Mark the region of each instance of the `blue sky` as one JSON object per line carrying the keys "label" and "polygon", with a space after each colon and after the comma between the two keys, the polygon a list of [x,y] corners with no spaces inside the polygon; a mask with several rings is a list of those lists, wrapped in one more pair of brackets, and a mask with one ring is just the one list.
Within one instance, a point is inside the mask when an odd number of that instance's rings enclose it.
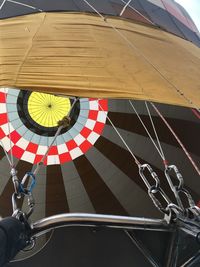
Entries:
{"label": "blue sky", "polygon": [[185,8],[192,18],[199,30],[200,32],[200,0],[174,0],[183,6]]}

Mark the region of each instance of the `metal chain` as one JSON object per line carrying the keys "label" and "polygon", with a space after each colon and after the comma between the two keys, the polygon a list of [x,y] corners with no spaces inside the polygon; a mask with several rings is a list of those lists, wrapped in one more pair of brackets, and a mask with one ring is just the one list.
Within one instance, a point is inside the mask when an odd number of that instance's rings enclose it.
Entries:
{"label": "metal chain", "polygon": [[[176,166],[174,165],[170,165],[165,168],[165,175],[169,184],[170,187],[173,192],[176,199],[177,203],[180,208],[184,210],[188,208],[193,208],[195,205],[195,203],[191,195],[188,191],[188,190],[184,188],[184,182],[183,177]],[[184,207],[183,201],[181,198],[181,194],[183,194],[186,196],[188,203],[189,206],[188,207]],[[170,176],[171,171],[172,173],[173,171],[175,175],[175,179],[178,181],[178,185],[174,184]]]}
{"label": "metal chain", "polygon": [[[167,195],[166,194],[162,189],[160,185],[160,181],[157,174],[153,171],[152,167],[148,164],[144,164],[139,166],[139,172],[140,176],[145,184],[148,190],[148,193],[155,206],[156,206],[158,210],[165,214],[167,214],[169,213],[168,208],[171,202]],[[153,183],[149,181],[150,179],[144,174],[145,170],[149,172],[151,180],[153,179],[154,183],[152,184]],[[161,202],[156,196],[156,195],[160,195],[162,199],[162,202],[165,203],[165,207]]]}

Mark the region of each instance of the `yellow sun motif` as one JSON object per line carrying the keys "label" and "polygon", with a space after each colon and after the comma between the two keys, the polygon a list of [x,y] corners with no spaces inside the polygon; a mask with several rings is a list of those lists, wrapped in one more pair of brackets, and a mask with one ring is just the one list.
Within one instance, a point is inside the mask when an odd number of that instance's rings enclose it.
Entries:
{"label": "yellow sun motif", "polygon": [[71,107],[71,104],[69,98],[64,98],[48,94],[35,92],[32,92],[28,100],[28,110],[29,114],[34,121],[40,125],[46,127],[53,127],[57,126],[58,121],[63,119],[63,117],[67,115]]}

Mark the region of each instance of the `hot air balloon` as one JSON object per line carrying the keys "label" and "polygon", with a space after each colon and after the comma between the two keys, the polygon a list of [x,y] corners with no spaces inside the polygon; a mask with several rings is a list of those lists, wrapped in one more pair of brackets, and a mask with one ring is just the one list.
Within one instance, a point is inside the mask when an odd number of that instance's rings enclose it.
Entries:
{"label": "hot air balloon", "polygon": [[[170,248],[174,249],[173,234],[168,241],[169,229],[162,220],[163,215],[158,208],[157,199],[149,197],[147,185],[140,177],[147,175],[138,171],[138,162],[150,172],[156,185],[160,184],[171,200],[176,200],[164,173],[165,167],[168,163],[176,167],[175,173],[184,177],[184,189],[191,194],[197,206],[200,199],[199,176],[200,146],[198,140],[200,132],[199,119],[200,93],[199,89],[200,59],[200,38],[197,28],[185,10],[173,0],[110,0],[30,1],[19,1],[8,0],[0,2],[0,63],[1,69],[0,88],[0,171],[0,214],[4,217],[12,214],[12,204],[11,199],[14,189],[9,169],[14,166],[20,181],[28,172],[29,184],[36,169],[36,184],[33,190],[35,202],[35,207],[30,219],[33,223],[49,216],[76,213],[105,214],[103,218],[107,224],[115,224],[117,219],[109,216],[126,216],[126,224],[131,224],[127,218],[138,217],[153,218],[145,223],[150,229],[156,227],[156,231],[135,235],[141,241],[135,243],[132,233],[105,229],[99,232],[96,228],[61,228],[50,235],[43,235],[35,249],[21,254],[10,266],[57,266],[60,258],[60,266],[66,266],[66,261],[72,266],[143,266],[173,266],[171,260],[174,256]],[[193,260],[198,247],[195,242],[184,248],[177,259],[177,266]],[[57,122],[63,119],[66,114],[70,114],[70,125],[59,132]],[[25,201],[17,200],[17,207],[27,212],[29,207]],[[137,219],[137,228],[141,230],[142,220]],[[162,242],[157,232],[159,226],[162,231]],[[75,220],[73,215],[67,219],[69,224]],[[95,248],[104,253],[97,256]],[[78,221],[87,222],[82,216]],[[139,244],[145,244],[148,250]],[[95,244],[94,237],[99,241]],[[133,247],[130,241],[137,245]],[[154,171],[159,178],[155,178]]]}

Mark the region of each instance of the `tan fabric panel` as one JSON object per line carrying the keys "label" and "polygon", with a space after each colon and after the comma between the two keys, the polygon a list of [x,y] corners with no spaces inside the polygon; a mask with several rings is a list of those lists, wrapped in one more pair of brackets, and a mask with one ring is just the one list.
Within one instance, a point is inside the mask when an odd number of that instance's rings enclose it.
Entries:
{"label": "tan fabric panel", "polygon": [[[39,13],[0,21],[0,87],[14,87],[59,94],[87,97],[144,99],[159,102],[179,105],[200,107],[200,49],[188,42],[158,29],[115,18],[108,18],[106,23],[99,16],[76,13]],[[192,101],[192,105],[175,90],[181,90],[188,99]],[[111,27],[116,27],[119,32]]]}

